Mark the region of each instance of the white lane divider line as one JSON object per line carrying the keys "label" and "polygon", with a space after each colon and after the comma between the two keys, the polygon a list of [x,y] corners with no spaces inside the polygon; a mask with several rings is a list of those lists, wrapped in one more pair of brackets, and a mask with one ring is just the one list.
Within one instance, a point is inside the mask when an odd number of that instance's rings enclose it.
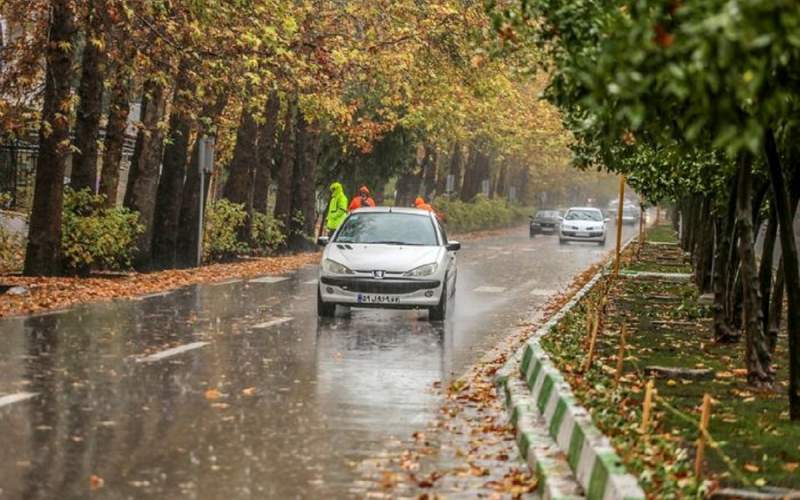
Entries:
{"label": "white lane divider line", "polygon": [[314,280],[309,280],[302,283],[305,285],[314,285],[318,284],[318,280],[316,279],[312,279]]}
{"label": "white lane divider line", "polygon": [[264,329],[291,321],[295,318],[291,317],[280,317],[271,320],[254,325],[250,328],[257,329]]}
{"label": "white lane divider line", "polygon": [[474,288],[473,292],[478,293],[484,293],[495,294],[504,292],[506,289],[505,287],[485,286]]}
{"label": "white lane divider line", "polygon": [[137,358],[136,363],[147,363],[159,361],[167,358],[181,354],[185,352],[203,347],[209,344],[209,342],[199,341],[168,349],[149,355]]}
{"label": "white lane divider line", "polygon": [[8,406],[12,404],[30,399],[38,395],[36,394],[38,393],[24,392],[1,396],[0,397],[0,407]]}
{"label": "white lane divider line", "polygon": [[281,282],[285,281],[289,279],[288,277],[274,276],[267,276],[263,277],[249,280],[250,283],[263,283],[272,284]]}
{"label": "white lane divider line", "polygon": [[553,295],[557,292],[555,290],[541,289],[533,289],[530,291],[530,295],[535,296],[542,296],[544,297]]}

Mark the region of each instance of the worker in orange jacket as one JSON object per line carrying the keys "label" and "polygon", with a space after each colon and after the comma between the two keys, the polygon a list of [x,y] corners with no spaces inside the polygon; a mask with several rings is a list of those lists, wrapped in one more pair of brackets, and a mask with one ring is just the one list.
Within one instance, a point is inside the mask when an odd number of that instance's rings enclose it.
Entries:
{"label": "worker in orange jacket", "polygon": [[349,213],[357,209],[367,207],[375,207],[376,203],[371,196],[367,186],[362,186],[359,190],[358,195],[353,198],[349,206]]}
{"label": "worker in orange jacket", "polygon": [[429,204],[425,202],[425,200],[421,197],[417,197],[415,201],[415,207],[419,209],[426,210],[430,212],[434,212],[434,211],[433,207]]}

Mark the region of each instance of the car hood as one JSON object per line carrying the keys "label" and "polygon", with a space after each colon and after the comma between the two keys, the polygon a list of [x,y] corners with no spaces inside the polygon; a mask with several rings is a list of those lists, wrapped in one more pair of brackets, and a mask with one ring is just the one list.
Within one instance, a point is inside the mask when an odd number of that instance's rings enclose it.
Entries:
{"label": "car hood", "polygon": [[342,264],[355,271],[368,271],[380,270],[390,272],[406,272],[420,266],[434,262],[439,262],[440,256],[445,248],[436,246],[415,246],[368,244],[349,244],[333,243],[327,247],[324,256]]}
{"label": "car hood", "polygon": [[565,220],[562,225],[565,227],[576,227],[579,229],[585,229],[591,227],[603,227],[603,221],[597,221],[575,220]]}

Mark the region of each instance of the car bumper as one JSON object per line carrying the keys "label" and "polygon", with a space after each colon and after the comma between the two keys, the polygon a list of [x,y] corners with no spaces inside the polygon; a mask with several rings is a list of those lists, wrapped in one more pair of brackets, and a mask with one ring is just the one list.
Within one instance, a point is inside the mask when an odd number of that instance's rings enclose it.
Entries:
{"label": "car bumper", "polygon": [[560,231],[560,238],[564,240],[577,241],[593,241],[597,242],[605,240],[605,233],[596,231],[584,233],[580,233],[572,231]]}
{"label": "car bumper", "polygon": [[544,225],[534,224],[530,226],[530,230],[534,232],[547,233],[554,233],[557,231],[557,227],[554,225]]}
{"label": "car bumper", "polygon": [[320,295],[323,302],[363,307],[393,308],[402,309],[407,308],[432,307],[438,305],[442,290],[442,282],[437,279],[416,280],[408,279],[403,280],[393,279],[378,280],[367,278],[327,277],[323,275],[320,279]]}

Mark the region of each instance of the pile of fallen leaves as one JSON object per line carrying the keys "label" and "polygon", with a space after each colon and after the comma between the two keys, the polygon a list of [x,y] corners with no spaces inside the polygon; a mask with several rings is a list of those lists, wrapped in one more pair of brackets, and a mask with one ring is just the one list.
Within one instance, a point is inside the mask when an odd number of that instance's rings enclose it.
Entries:
{"label": "pile of fallen leaves", "polygon": [[28,292],[21,295],[0,294],[0,317],[18,314],[27,314],[52,309],[64,308],[75,304],[133,297],[175,289],[190,285],[224,281],[236,278],[247,278],[256,276],[281,274],[318,261],[319,253],[302,253],[296,255],[251,259],[238,262],[210,265],[197,268],[181,270],[171,270],[149,273],[125,273],[84,278],[53,278],[27,277],[10,275],[0,276],[0,284],[24,287]]}

